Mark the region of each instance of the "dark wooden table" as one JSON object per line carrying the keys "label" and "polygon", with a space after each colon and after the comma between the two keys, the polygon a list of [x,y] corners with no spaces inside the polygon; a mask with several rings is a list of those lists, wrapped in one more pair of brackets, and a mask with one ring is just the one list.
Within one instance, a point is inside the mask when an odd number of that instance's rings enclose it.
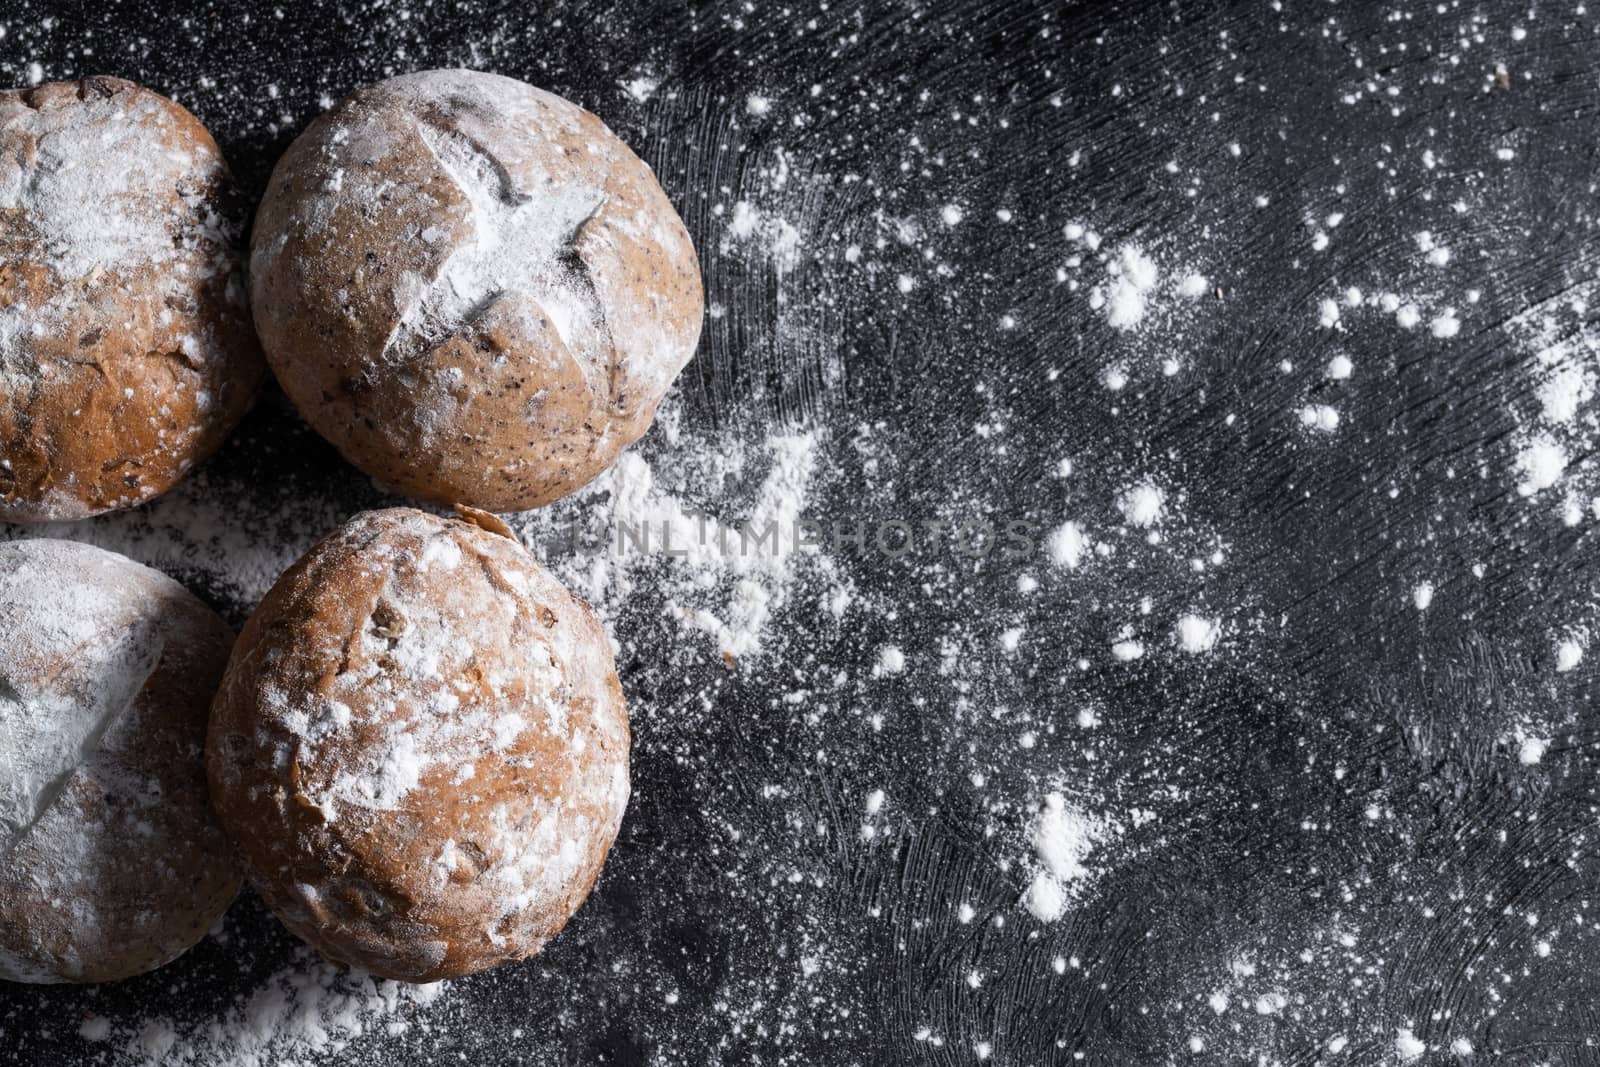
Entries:
{"label": "dark wooden table", "polygon": [[[681,499],[739,517],[762,487],[774,431],[815,434],[803,514],[821,523],[1025,522],[1036,542],[1024,555],[839,550],[797,566],[756,653],[726,663],[716,640],[674,618],[670,563],[643,567],[611,609],[635,725],[635,801],[600,888],[566,933],[534,961],[454,984],[392,1035],[381,1019],[330,1062],[591,1064],[1266,1064],[1448,1062],[1465,1053],[1504,1064],[1600,1064],[1596,649],[1572,662],[1600,630],[1596,559],[1600,350],[1600,9],[1525,3],[1054,4],[716,0],[693,6],[436,2],[404,5],[113,4],[90,16],[19,2],[0,16],[3,80],[117,73],[178,97],[213,129],[253,197],[288,140],[331,99],[394,72],[464,64],[522,77],[594,109],[655,166],[700,247],[712,316],[675,408],[676,440],[657,428],[640,452]],[[50,533],[128,542],[242,621],[250,596],[219,545],[298,552],[328,517],[388,499],[346,468],[273,392],[184,494],[212,526],[182,530],[183,506]],[[150,1016],[190,1033],[306,960],[249,894],[218,936],[163,972],[99,991],[0,987],[0,1059],[20,1064],[121,1062]],[[1042,864],[1029,834],[1052,791],[1091,835],[1054,923],[1019,903]],[[707,480],[693,458],[742,447],[750,457],[726,485]],[[109,1043],[79,1038],[84,1016],[110,1020]],[[572,520],[604,502],[585,496],[559,505]],[[1083,545],[1045,541],[1072,520]]]}

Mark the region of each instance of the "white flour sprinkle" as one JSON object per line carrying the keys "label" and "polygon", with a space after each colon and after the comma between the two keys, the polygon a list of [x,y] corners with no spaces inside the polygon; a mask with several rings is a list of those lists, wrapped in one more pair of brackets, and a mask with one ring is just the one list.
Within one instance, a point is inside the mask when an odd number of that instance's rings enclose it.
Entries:
{"label": "white flour sprinkle", "polygon": [[[641,103],[648,101],[654,94],[660,83],[660,79],[648,74],[643,74],[621,83],[625,93],[635,101]],[[332,101],[329,101],[328,107],[332,107]]]}
{"label": "white flour sprinkle", "polygon": [[1187,653],[1196,654],[1207,652],[1214,648],[1220,636],[1220,624],[1217,620],[1187,613],[1179,618],[1175,631],[1178,646]]}
{"label": "white flour sprinkle", "polygon": [[[653,465],[638,451],[627,452],[591,486],[555,506],[509,518],[514,530],[532,547],[579,522],[587,524],[603,542],[593,554],[564,552],[549,562],[563,582],[609,618],[619,613],[636,587],[647,582],[669,594],[668,612],[688,630],[711,634],[719,651],[738,658],[759,657],[774,615],[787,602],[789,588],[800,575],[826,566],[826,556],[799,543],[797,522],[802,518],[820,441],[814,432],[778,432],[753,449],[730,440],[699,442],[696,448],[667,454],[672,476],[708,500],[692,506],[657,483]],[[741,518],[708,514],[721,491],[764,463],[764,474],[749,512]],[[672,437],[670,412],[664,412],[668,436]]]}
{"label": "white flour sprinkle", "polygon": [[729,226],[729,231],[736,239],[747,239],[753,236],[760,221],[760,215],[755,206],[747,201],[740,201],[734,204],[731,220]]}
{"label": "white flour sprinkle", "polygon": [[[464,202],[466,237],[449,250],[437,274],[429,283],[412,285],[383,353],[407,351],[418,337],[431,337],[438,324],[458,323],[501,292],[527,292],[549,316],[562,341],[585,363],[597,360],[605,336],[597,323],[603,313],[595,298],[568,284],[549,281],[559,276],[558,261],[575,234],[602,209],[606,199],[604,191],[577,181],[553,182],[538,195],[512,205],[502,198],[502,176],[493,158],[464,134],[443,131],[424,123],[417,126],[420,139]],[[426,92],[445,92],[444,88],[427,85]]]}
{"label": "white flour sprinkle", "polygon": [[1588,478],[1580,462],[1574,479],[1567,477],[1578,456],[1589,449],[1596,417],[1585,409],[1594,398],[1600,342],[1586,321],[1593,287],[1588,285],[1554,302],[1539,306],[1513,320],[1508,326],[1531,361],[1532,405],[1519,398],[1510,405],[1524,428],[1513,437],[1515,450],[1512,457],[1519,495],[1530,497],[1567,481],[1580,483],[1569,486],[1558,508],[1567,526],[1581,524],[1592,503],[1578,496]]}
{"label": "white flour sprinkle", "polygon": [[230,1067],[272,1067],[304,1061],[306,1057],[336,1057],[359,1038],[373,1033],[396,1037],[410,1029],[408,1014],[439,1001],[445,995],[445,984],[415,985],[372,978],[358,971],[346,971],[317,957],[309,948],[297,948],[293,965],[274,974],[243,1003],[210,1021],[185,1026],[160,1018],[122,1025],[100,1017],[84,1022],[87,1039],[113,1043],[116,1063],[226,1064]]}
{"label": "white flour sprinkle", "polygon": [[1461,323],[1454,308],[1446,308],[1430,322],[1430,328],[1434,337],[1442,339],[1454,338],[1460,333]]}
{"label": "white flour sprinkle", "polygon": [[1112,327],[1125,330],[1134,327],[1144,318],[1149,294],[1155,287],[1159,279],[1159,272],[1153,261],[1136,245],[1129,244],[1122,247],[1118,256],[1109,263],[1107,269],[1110,280],[1103,297],[1106,320]]}
{"label": "white flour sprinkle", "polygon": [[1256,1014],[1262,1016],[1270,1016],[1278,1014],[1284,1010],[1288,1003],[1287,997],[1277,992],[1269,992],[1257,997],[1252,1006]]}
{"label": "white flour sprinkle", "polygon": [[1568,461],[1565,449],[1549,435],[1539,434],[1528,440],[1519,451],[1516,458],[1516,467],[1522,477],[1517,487],[1519,493],[1524,496],[1531,496],[1556,484],[1565,472]]}
{"label": "white flour sprinkle", "polygon": [[[1220,325],[1230,328],[1266,308],[1244,303],[1261,295],[1252,285],[1261,279],[1229,276],[1242,258],[1191,264],[1180,257],[1199,249],[1254,252],[1240,241],[1251,199],[1265,207],[1260,170],[1249,171],[1252,158],[1269,157],[1277,165],[1277,130],[1225,130],[1220,146],[1232,135],[1245,141],[1220,148],[1242,162],[1238,189],[1201,181],[1190,194],[1204,211],[1191,229],[1192,214],[1159,216],[1171,232],[1127,231],[1138,218],[1126,211],[1098,219],[1107,236],[1103,238],[1086,221],[1069,224],[1063,231],[1071,246],[1045,268],[1056,273],[1063,312],[1077,317],[1091,339],[1086,367],[1058,357],[1065,405],[1096,405],[1111,419],[1138,426],[1168,410],[1185,413],[1194,402],[1209,416],[1214,411],[1219,434],[1235,435],[1213,453],[1187,452],[1167,436],[1152,434],[1150,448],[1107,452],[1098,446],[1115,434],[1094,423],[1070,445],[1082,451],[1076,480],[1048,485],[1064,507],[1046,528],[1043,557],[1024,562],[1035,572],[1000,575],[1001,589],[1021,594],[994,609],[949,623],[948,651],[923,640],[907,599],[852,587],[825,553],[786,546],[781,554],[739,560],[737,554],[695,549],[682,559],[661,552],[594,555],[555,552],[546,557],[613,624],[628,612],[647,614],[665,629],[680,629],[685,663],[667,669],[721,679],[722,667],[707,671],[692,655],[714,650],[743,660],[765,658],[788,692],[772,713],[810,721],[871,723],[888,746],[912,713],[896,706],[899,696],[917,698],[949,668],[951,691],[938,693],[932,702],[941,717],[948,701],[950,750],[972,763],[956,772],[956,782],[970,781],[992,829],[1014,840],[1027,833],[1027,855],[1006,869],[1012,898],[1019,897],[1036,923],[1056,921],[1070,913],[1108,851],[1101,813],[1112,788],[1136,797],[1136,790],[1170,785],[1175,792],[1192,757],[1186,752],[1150,768],[1163,778],[1134,783],[1096,778],[1094,769],[1120,765],[1122,729],[1116,698],[1102,701],[1083,690],[1146,683],[1159,675],[1182,698],[1187,676],[1267,671],[1299,620],[1283,620],[1273,594],[1251,601],[1261,584],[1255,575],[1227,573],[1237,550],[1241,570],[1265,547],[1234,529],[1203,531],[1184,513],[1185,489],[1215,485],[1203,464],[1239,458],[1242,473],[1270,467],[1277,459],[1264,451],[1273,441],[1291,440],[1288,475],[1281,481],[1261,481],[1282,495],[1206,500],[1224,514],[1237,502],[1274,509],[1302,496],[1334,501],[1326,474],[1340,469],[1339,459],[1386,437],[1400,456],[1408,443],[1417,454],[1440,443],[1430,432],[1407,439],[1393,434],[1426,427],[1461,425],[1470,415],[1498,448],[1492,460],[1473,455],[1450,456],[1463,497],[1476,499],[1478,482],[1513,499],[1512,487],[1538,504],[1522,508],[1524,520],[1548,518],[1539,511],[1561,509],[1574,525],[1589,520],[1594,486],[1589,431],[1596,363],[1587,355],[1535,367],[1514,399],[1516,426],[1507,435],[1474,409],[1413,426],[1409,397],[1396,387],[1396,368],[1405,368],[1411,385],[1428,375],[1477,375],[1481,369],[1462,365],[1460,345],[1451,345],[1469,318],[1475,327],[1497,321],[1506,289],[1487,269],[1495,266],[1489,248],[1473,247],[1472,235],[1498,241],[1502,229],[1487,219],[1461,231],[1450,227],[1448,204],[1428,196],[1410,203],[1397,231],[1394,220],[1368,217],[1366,209],[1378,206],[1346,192],[1342,173],[1313,190],[1274,188],[1271,214],[1301,219],[1282,252],[1287,285],[1266,290],[1271,297],[1297,300],[1299,337],[1262,336],[1272,343],[1258,363],[1217,363],[1206,339],[1235,335],[1187,328]],[[1006,209],[971,188],[921,185],[915,169],[904,172],[902,195],[893,209],[906,217],[883,224],[884,249],[867,227],[852,228],[844,212],[836,235],[806,228],[799,213],[729,178],[729,190],[703,191],[722,202],[709,215],[713,235],[749,259],[757,253],[786,262],[811,253],[852,267],[847,271],[882,302],[899,307],[946,301],[954,306],[957,286],[979,284],[955,252],[965,242],[995,235],[1020,242],[1060,223],[1056,205],[1031,203],[1008,192]],[[691,536],[699,525],[698,511],[716,510],[706,528],[737,540],[739,522],[755,515],[800,514],[838,457],[807,433],[764,436],[739,445],[735,436],[704,433],[693,441],[648,442],[596,485],[544,512],[511,520],[530,542],[570,518],[610,534],[620,525],[654,524],[664,519]],[[1241,964],[1236,984],[1206,996],[1210,983],[1172,990],[1173,1001],[1151,1003],[1152,1024],[1180,1005],[1196,1014],[1168,1037],[1158,1055],[1176,1056],[1184,1048],[1223,1060],[1270,1058],[1276,1040],[1297,1040],[1333,1054],[1398,1059],[1442,1054],[1403,1029],[1399,1017],[1364,1021],[1347,1036],[1339,1028],[1354,1025],[1316,997],[1316,989],[1292,985],[1280,955],[1321,953],[1335,942],[1319,942],[1320,930],[1289,930],[1292,946],[1271,943],[1276,929],[1251,932],[1250,954],[1260,953],[1261,974]],[[1420,639],[1447,637],[1442,624],[1472,611],[1478,602],[1448,551],[1452,506],[1422,498],[1428,475],[1381,471],[1369,486],[1380,514],[1401,523],[1414,519],[1439,541],[1408,540],[1417,557],[1383,572],[1377,609]],[[1583,605],[1560,605],[1532,634],[1550,690],[1575,691],[1587,684]],[[1501,139],[1499,133],[1486,146],[1441,139],[1424,152],[1420,143],[1380,161],[1397,188],[1404,181],[1394,166],[1428,169],[1460,186],[1445,198],[1486,196],[1485,183],[1473,179]],[[877,766],[861,768],[871,778],[850,778],[843,794],[849,823],[852,804],[866,837],[881,838],[888,819],[906,818],[909,830],[926,817],[917,782],[896,789],[896,805],[889,806]],[[804,84],[786,87],[776,116],[772,96],[729,89],[724,118],[734,126],[731,143],[758,126],[764,135],[813,118],[805,113]],[[155,1020],[147,1028],[92,1018],[83,1023],[86,1037],[185,1063],[197,1031]],[[821,605],[820,630],[839,622],[847,633],[862,628],[850,663],[813,660],[808,629],[797,638],[780,617],[786,604]],[[941,1028],[951,1020],[930,1017],[914,1038],[953,1054],[1010,1062],[1021,1054],[1004,1036]],[[623,66],[611,75],[630,80],[608,87],[615,104],[653,100],[652,116],[681,104],[679,94],[659,87],[676,73]],[[1068,983],[1100,980],[1107,962],[1075,944],[1028,957],[1046,980],[1071,973]],[[1567,724],[1537,722],[1500,735],[1499,758],[1534,767],[1549,756],[1543,737],[1561,737]],[[1032,708],[992,684],[991,673],[1022,678],[1045,663],[1053,686],[1059,668],[1061,699]],[[962,993],[1014,988],[1003,961],[954,962],[949,981]],[[301,1063],[307,1056],[336,1054],[325,1045],[301,1048],[291,1042],[232,1058],[240,1039],[205,1047],[219,1051],[219,1063]],[[285,545],[280,560],[272,547],[247,546],[251,574],[237,585],[259,591],[305,546]],[[977,323],[977,329],[1032,327],[1045,318],[1031,300],[994,306]],[[820,983],[837,961],[801,942],[802,930],[783,966]],[[307,999],[315,1005],[306,1028],[342,1036],[343,1013],[326,1008],[326,988],[309,989]],[[941,922],[973,922],[988,906],[966,891],[946,899]],[[1415,108],[1415,85],[1365,72],[1349,86],[1363,100],[1380,92],[1357,83],[1391,80],[1400,106]],[[992,450],[997,470],[1020,457],[1017,438],[998,431],[981,446]],[[881,681],[878,700],[851,690],[868,671],[882,680],[905,675],[909,649],[916,683]],[[1464,568],[1483,559],[1503,581],[1508,558],[1467,540]],[[1488,287],[1495,312],[1472,318],[1476,301],[1454,286],[1471,280]],[[136,538],[143,552],[180,558],[192,543],[161,544],[160,533]],[[901,457],[882,457],[885,477],[908,493],[916,488]],[[810,888],[811,871],[775,858],[778,879],[791,878],[797,894]],[[995,790],[1018,772],[1005,764],[1022,762],[1029,780],[1008,805]],[[994,409],[984,420],[997,427],[1017,406],[997,392],[988,398]],[[404,1000],[362,1025],[403,1024],[410,1002]],[[404,782],[404,739],[392,738],[395,757],[385,779]],[[774,780],[774,794],[803,813],[794,781]],[[1057,791],[1038,810],[1033,801],[1049,787],[1032,775],[1043,760]],[[280,1028],[301,1025],[268,997],[265,1016]],[[1249,1027],[1265,1027],[1262,1045],[1248,1051],[1233,1044]],[[1296,570],[1329,569],[1342,562],[1318,550]],[[1354,927],[1369,913],[1370,897],[1340,909]],[[238,546],[205,545],[207,572]],[[643,997],[678,1005],[680,990],[647,987]],[[729,302],[712,316],[741,317],[738,302],[729,291],[713,294]],[[1354,969],[1393,948],[1363,944]],[[914,152],[935,155],[950,146],[920,137]],[[1440,1035],[1455,1020],[1427,1020],[1425,1035]],[[1095,620],[1092,628],[1073,625],[1080,602]],[[984,122],[982,108],[961,102],[962,117]],[[948,570],[916,574],[936,589]],[[777,302],[794,307],[797,294],[779,286]],[[1040,938],[1068,933],[1030,929],[1029,916],[1018,926]],[[730,1010],[728,1017],[737,1028],[749,1026],[749,1017]],[[1380,328],[1377,339],[1353,334],[1369,323]],[[727,277],[708,259],[708,282]],[[1319,761],[1308,774],[1342,773]],[[683,991],[683,1012],[696,1005],[692,991]],[[1175,729],[1187,728],[1185,712],[1171,716]],[[1463,16],[1463,36],[1473,32],[1474,16]],[[1212,274],[1230,286],[1226,292],[1213,289]],[[1152,105],[1134,116],[1142,121],[1156,114]],[[1079,166],[1074,148],[1062,169]],[[1394,272],[1393,277],[1365,273],[1371,267]],[[833,1007],[820,998],[814,1004],[825,1015]],[[618,635],[626,644],[636,639],[625,627]],[[1341,229],[1350,211],[1356,232]],[[1125,666],[1103,676],[1112,659]],[[1498,30],[1500,40],[1513,36],[1505,24]],[[1306,755],[1325,756],[1313,743]]]}
{"label": "white flour sprinkle", "polygon": [[[218,219],[207,230],[203,210],[176,221],[184,227],[177,242],[169,231],[174,223],[151,206],[169,203],[175,184],[215,180],[224,165],[214,152],[198,146],[191,157],[172,152],[172,123],[149,97],[130,105],[127,96],[101,101],[91,96],[76,109],[28,112],[9,121],[38,139],[29,166],[9,168],[0,184],[0,209],[15,211],[40,233],[49,251],[48,263],[62,279],[81,278],[97,268],[124,270],[174,260],[188,244],[217,242],[221,237]],[[158,124],[164,133],[155,135],[152,125]]]}
{"label": "white flour sprinkle", "polygon": [[1067,902],[1069,886],[1086,880],[1090,874],[1085,862],[1096,841],[1104,835],[1104,828],[1078,810],[1069,806],[1061,792],[1050,792],[1045,796],[1042,808],[1030,828],[1029,837],[1039,868],[1024,896],[1023,904],[1040,922],[1053,922],[1063,914]]}
{"label": "white flour sprinkle", "polygon": [[1158,486],[1148,481],[1132,487],[1125,491],[1119,500],[1119,508],[1125,519],[1130,525],[1141,528],[1147,528],[1160,522],[1163,516],[1165,500],[1165,494]]}
{"label": "white flour sprinkle", "polygon": [[1422,231],[1414,236],[1420,250],[1424,253],[1426,261],[1430,266],[1441,267],[1448,265],[1451,259],[1451,253],[1448,248],[1438,243],[1432,233],[1428,231]]}
{"label": "white flour sprinkle", "polygon": [[1087,544],[1082,527],[1076,522],[1068,521],[1052,532],[1047,542],[1047,550],[1051,559],[1056,565],[1072,569],[1078,568],[1085,552]]}
{"label": "white flour sprinkle", "polygon": [[1324,433],[1331,433],[1339,427],[1340,417],[1336,409],[1326,404],[1314,404],[1301,407],[1299,414],[1299,421],[1303,426]]}
{"label": "white flour sprinkle", "polygon": [[1024,898],[1024,905],[1035,918],[1042,922],[1052,922],[1060,918],[1065,909],[1066,896],[1061,882],[1047,872],[1040,872],[1030,884]]}
{"label": "white flour sprinkle", "polygon": [[1427,1050],[1426,1044],[1414,1036],[1413,1031],[1409,1028],[1399,1028],[1394,1044],[1395,1053],[1401,1062],[1409,1062],[1420,1058]]}
{"label": "white flour sprinkle", "polygon": [[1424,580],[1412,589],[1412,601],[1417,610],[1425,611],[1431,606],[1435,592],[1433,583]]}
{"label": "white flour sprinkle", "polygon": [[1582,405],[1592,398],[1594,386],[1593,379],[1587,369],[1580,365],[1568,365],[1557,368],[1539,388],[1538,394],[1544,419],[1548,422],[1562,424],[1571,422]]}

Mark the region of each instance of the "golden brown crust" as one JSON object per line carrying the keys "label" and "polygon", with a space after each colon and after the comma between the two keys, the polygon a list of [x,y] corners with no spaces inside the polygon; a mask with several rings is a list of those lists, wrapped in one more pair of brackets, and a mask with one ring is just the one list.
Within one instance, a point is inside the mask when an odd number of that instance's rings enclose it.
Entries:
{"label": "golden brown crust", "polygon": [[112,553],[72,542],[37,540],[0,544],[0,979],[36,982],[96,982],[122,979],[160,967],[198,942],[226,910],[242,882],[235,856],[209,806],[203,747],[210,700],[222,673],[234,636],[215,613],[167,577]]}
{"label": "golden brown crust", "polygon": [[215,451],[248,408],[265,370],[248,320],[240,258],[226,229],[233,207],[230,178],[215,141],[191,113],[160,95],[119,78],[93,77],[0,93],[0,519],[23,522],[78,518],[140,504],[169,489],[194,465]]}
{"label": "golden brown crust", "polygon": [[512,79],[470,71],[431,71],[392,79],[359,91],[313,122],[280,160],[258,213],[252,243],[252,281],[257,328],[278,379],[307,421],[364,472],[417,498],[507,512],[545,504],[591,481],[649,427],[662,396],[697,344],[704,306],[698,266],[688,233],[648,168],[590,112]]}
{"label": "golden brown crust", "polygon": [[469,522],[397,509],[360,514],[318,544],[281,578],[246,624],[214,704],[207,754],[213,799],[265,900],[287,926],[330,958],[387,977],[421,982],[469,973],[532,954],[560,929],[589,893],[616,834],[627,799],[628,718],[607,638],[592,611],[553,580],[516,541]]}

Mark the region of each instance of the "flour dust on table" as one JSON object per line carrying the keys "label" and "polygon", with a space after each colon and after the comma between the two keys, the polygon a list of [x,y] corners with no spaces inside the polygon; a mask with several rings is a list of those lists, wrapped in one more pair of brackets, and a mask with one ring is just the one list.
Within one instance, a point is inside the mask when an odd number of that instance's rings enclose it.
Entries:
{"label": "flour dust on table", "polygon": [[[613,0],[489,12],[486,7],[259,12],[225,4],[174,29],[139,3],[89,22],[35,9],[5,19],[0,66],[18,84],[112,68],[172,95],[206,121],[252,196],[304,125],[357,87],[410,71],[464,66],[519,77],[594,111],[652,167],[701,255],[707,312],[701,342],[651,431],[592,484],[508,523],[559,579],[600,611],[632,711],[634,796],[602,879],[561,937],[527,962],[417,991],[334,970],[295,945],[249,893],[196,949],[155,976],[86,991],[0,988],[0,1061],[86,1063],[973,1064],[1582,1062],[1600,1031],[1572,1006],[1600,998],[1600,941],[1587,900],[1600,863],[1594,807],[1600,511],[1600,275],[1592,155],[1600,14],[1581,4],[1420,6],[916,4],[773,10],[722,1],[671,15]],[[313,541],[359,510],[401,503],[349,469],[270,390],[227,447],[167,496],[131,513],[35,531],[114,547],[187,583],[236,623]]]}

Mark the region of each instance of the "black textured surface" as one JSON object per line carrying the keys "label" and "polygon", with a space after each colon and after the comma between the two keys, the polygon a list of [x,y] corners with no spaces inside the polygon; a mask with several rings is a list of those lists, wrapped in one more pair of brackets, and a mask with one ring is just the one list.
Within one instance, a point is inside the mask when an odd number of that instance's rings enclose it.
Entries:
{"label": "black textured surface", "polygon": [[[645,587],[616,625],[635,722],[635,801],[598,893],[537,960],[456,984],[403,1035],[365,1034],[342,1057],[360,1063],[966,1064],[1371,1063],[1396,1062],[1407,1030],[1441,1063],[1463,1055],[1515,1065],[1600,1063],[1595,670],[1555,671],[1557,639],[1596,621],[1595,518],[1564,522],[1561,500],[1595,495],[1592,415],[1553,428],[1570,460],[1560,485],[1523,497],[1515,455],[1539,421],[1540,350],[1555,338],[1581,349],[1600,326],[1584,298],[1595,281],[1600,21],[1574,4],[1288,4],[710,3],[689,7],[470,3],[408,6],[112,6],[92,16],[16,3],[1,15],[0,70],[8,80],[112,72],[176,96],[212,128],[252,196],[320,100],[403,70],[465,64],[524,78],[594,109],[655,166],[700,247],[713,317],[682,385],[685,436],[760,442],[774,425],[814,427],[827,443],[806,512],[813,518],[1080,520],[1108,550],[1083,568],[922,552],[899,561],[838,555],[860,606],[838,620],[804,582],[771,625],[765,654],[730,672],[710,644],[687,639]],[[0,987],[0,1061],[111,1063],[142,1014],[204,1021],[291,960],[292,941],[247,897],[220,938],[158,974],[98,991]],[[270,395],[204,476],[264,500],[381,500]],[[1039,923],[1017,904],[1030,879],[1030,815],[1048,789],[1118,822],[1058,923]],[[1172,274],[1204,273],[1206,297],[1163,301],[1134,332],[1113,330],[1086,297],[1106,270],[1062,229],[1076,220],[1114,249],[1134,240]],[[728,240],[728,213],[739,200],[793,223],[803,240],[793,265]],[[1318,304],[1353,286],[1419,303],[1424,321],[1411,331],[1370,305],[1322,325]],[[1117,494],[1150,478],[1168,495],[1158,545],[1117,516]],[[1188,610],[1224,619],[1223,641],[1202,657],[1172,648],[1172,621]],[[1341,417],[1333,435],[1306,429],[1297,412],[1325,402]],[[117,1021],[109,1046],[77,1037],[87,1012]],[[864,796],[886,792],[878,837],[860,837]],[[229,583],[200,566],[179,576],[218,600]],[[905,674],[873,672],[883,643],[906,650]],[[1427,325],[1447,305],[1459,311],[1460,335],[1437,339]],[[1148,652],[1131,663],[1110,655],[1125,626]],[[1538,763],[1518,760],[1524,727],[1550,741]],[[1424,261],[1418,231],[1453,250],[1443,268]],[[620,87],[644,71],[661,82],[643,103]],[[1356,367],[1348,382],[1326,382],[1322,368],[1340,353]],[[1024,628],[1015,654],[997,645],[1009,627]]]}

